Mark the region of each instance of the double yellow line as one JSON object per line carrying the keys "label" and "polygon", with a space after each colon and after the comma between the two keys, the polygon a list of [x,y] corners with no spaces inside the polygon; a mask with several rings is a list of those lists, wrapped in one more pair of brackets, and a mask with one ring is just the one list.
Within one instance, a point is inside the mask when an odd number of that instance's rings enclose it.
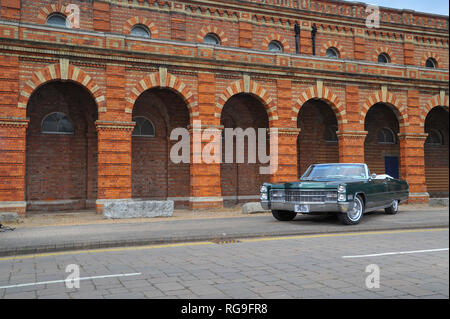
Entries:
{"label": "double yellow line", "polygon": [[[60,252],[48,253],[44,253],[5,257],[1,257],[0,261],[20,260],[37,258],[68,255],[85,254],[102,253],[115,252],[134,251],[178,247],[195,246],[216,245],[217,243],[210,241],[201,241],[197,242],[192,242],[168,244],[150,245],[144,246],[124,247],[101,249],[80,250]],[[300,239],[323,238],[358,236],[378,235],[387,234],[396,234],[417,233],[432,232],[449,231],[449,228],[433,228],[429,229],[420,229],[402,230],[380,231],[353,232],[343,233],[323,234],[288,236],[264,237],[245,239],[239,239],[239,242],[245,243],[286,240]]]}

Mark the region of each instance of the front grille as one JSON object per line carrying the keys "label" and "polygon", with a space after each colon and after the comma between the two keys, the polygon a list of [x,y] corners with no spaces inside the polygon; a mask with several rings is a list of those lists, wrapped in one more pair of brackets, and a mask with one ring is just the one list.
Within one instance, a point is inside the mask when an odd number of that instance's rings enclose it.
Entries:
{"label": "front grille", "polygon": [[337,200],[337,190],[271,190],[271,201],[277,202],[298,203],[313,203],[336,202]]}

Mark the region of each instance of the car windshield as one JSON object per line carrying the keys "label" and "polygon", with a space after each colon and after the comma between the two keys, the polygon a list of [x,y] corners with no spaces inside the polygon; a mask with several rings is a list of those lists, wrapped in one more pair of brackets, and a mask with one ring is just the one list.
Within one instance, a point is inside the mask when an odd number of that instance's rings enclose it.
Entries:
{"label": "car windshield", "polygon": [[364,165],[311,165],[302,177],[303,180],[312,180],[335,179],[366,179],[367,177],[365,167]]}

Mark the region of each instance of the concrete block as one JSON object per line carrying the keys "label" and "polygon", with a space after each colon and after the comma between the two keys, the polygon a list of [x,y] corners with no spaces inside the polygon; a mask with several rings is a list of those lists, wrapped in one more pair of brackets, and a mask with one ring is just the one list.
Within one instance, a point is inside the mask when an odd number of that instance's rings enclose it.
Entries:
{"label": "concrete block", "polygon": [[251,214],[262,213],[271,212],[263,209],[260,202],[249,202],[251,203],[247,203],[242,206],[242,213],[245,214]]}
{"label": "concrete block", "polygon": [[103,203],[103,218],[108,219],[119,219],[142,218],[167,217],[173,216],[174,202],[169,200],[167,201],[149,201],[129,200],[127,201],[113,201],[109,202],[107,201]]}
{"label": "concrete block", "polygon": [[429,203],[430,206],[435,207],[449,207],[449,198],[430,198]]}
{"label": "concrete block", "polygon": [[14,212],[4,212],[0,213],[0,223],[3,222],[17,222],[19,218],[18,214]]}

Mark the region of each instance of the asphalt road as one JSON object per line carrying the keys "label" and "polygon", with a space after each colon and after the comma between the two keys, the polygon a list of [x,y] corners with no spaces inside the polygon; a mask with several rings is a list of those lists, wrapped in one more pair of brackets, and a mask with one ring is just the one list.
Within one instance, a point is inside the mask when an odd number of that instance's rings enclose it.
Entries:
{"label": "asphalt road", "polygon": [[23,228],[18,227],[15,231],[0,233],[0,256],[41,252],[110,247],[204,240],[210,240],[216,238],[235,238],[311,234],[357,231],[442,227],[449,227],[449,214],[448,209],[410,210],[406,207],[401,207],[401,211],[396,215],[388,215],[381,211],[365,215],[360,224],[353,226],[343,226],[335,216],[327,218],[301,215],[291,222],[278,222],[269,214],[247,217],[175,220],[163,219],[146,223],[130,223],[45,227]]}
{"label": "asphalt road", "polygon": [[[246,239],[231,243],[196,242],[157,246],[118,248],[108,250],[71,252],[0,258],[0,298],[206,298],[449,298],[449,228],[436,229],[394,230],[373,232],[306,235],[299,236]],[[70,274],[70,279],[81,278],[78,288],[68,288],[65,281]],[[68,281],[72,285],[78,281]],[[74,271],[78,266],[79,274]]]}

